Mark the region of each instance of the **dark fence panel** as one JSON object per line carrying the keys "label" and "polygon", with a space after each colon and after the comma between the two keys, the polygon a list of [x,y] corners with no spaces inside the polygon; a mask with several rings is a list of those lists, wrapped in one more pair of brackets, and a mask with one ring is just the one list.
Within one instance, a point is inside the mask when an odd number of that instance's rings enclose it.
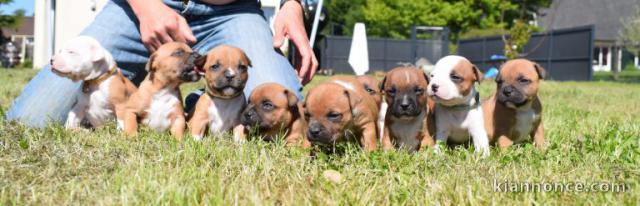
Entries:
{"label": "dark fence panel", "polygon": [[[547,70],[548,79],[559,80],[574,80],[583,81],[592,79],[593,40],[594,36],[594,31],[593,26],[585,26],[566,29],[554,30],[544,33],[539,33],[533,34],[530,40],[523,50],[526,54],[525,58],[529,59],[538,63]],[[460,40],[458,44],[458,54],[467,58],[479,67],[484,71],[490,67],[490,56],[496,54],[503,55],[504,44],[500,36]]]}
{"label": "dark fence panel", "polygon": [[[378,70],[388,71],[399,64],[397,63],[415,63],[417,58],[424,57],[433,63],[442,57],[448,54],[448,41],[444,40],[403,40],[380,38],[368,38],[367,42],[368,48],[370,72]],[[321,47],[320,68],[332,69],[338,73],[346,73],[350,74],[354,73],[348,63],[348,59],[351,43],[351,37],[337,36],[327,36],[322,40]]]}

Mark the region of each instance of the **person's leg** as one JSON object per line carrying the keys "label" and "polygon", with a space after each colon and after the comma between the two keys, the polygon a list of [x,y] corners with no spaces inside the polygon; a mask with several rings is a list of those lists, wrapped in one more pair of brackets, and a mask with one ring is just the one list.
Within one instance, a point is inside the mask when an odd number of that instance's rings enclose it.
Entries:
{"label": "person's leg", "polygon": [[[106,49],[111,52],[125,75],[137,83],[144,78],[144,64],[147,59],[148,53],[140,40],[136,19],[127,3],[122,0],[115,0],[107,3],[107,4],[93,22],[80,34],[96,38]],[[75,83],[65,78],[60,77],[52,73],[49,65],[45,65],[42,70],[29,82],[19,97],[15,99],[5,118],[9,120],[17,120],[29,126],[36,127],[44,127],[48,123],[60,123],[65,121],[67,114],[75,103],[75,95],[79,92],[80,82]]]}
{"label": "person's leg", "polygon": [[286,58],[275,51],[272,45],[272,34],[269,26],[267,22],[264,18],[260,9],[256,7],[255,9],[250,8],[245,11],[231,14],[212,17],[199,21],[194,21],[198,26],[193,28],[195,34],[199,41],[193,48],[202,54],[206,54],[210,49],[222,44],[228,44],[240,48],[246,53],[253,65],[249,70],[249,78],[244,93],[248,97],[253,88],[263,83],[272,82],[281,84],[292,91],[296,92],[297,96],[302,99],[301,90],[302,87],[293,68]]}

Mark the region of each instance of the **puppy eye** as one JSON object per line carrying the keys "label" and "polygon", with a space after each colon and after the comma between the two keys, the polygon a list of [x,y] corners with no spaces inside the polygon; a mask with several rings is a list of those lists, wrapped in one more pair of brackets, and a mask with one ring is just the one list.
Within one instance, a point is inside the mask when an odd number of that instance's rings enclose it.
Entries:
{"label": "puppy eye", "polygon": [[262,108],[265,110],[269,111],[274,109],[274,105],[270,102],[266,101],[262,103]]}
{"label": "puppy eye", "polygon": [[178,50],[176,51],[171,54],[171,56],[178,57],[184,55],[184,51],[182,50]]}
{"label": "puppy eye", "polygon": [[433,78],[434,76],[434,74],[430,74],[430,77]]}
{"label": "puppy eye", "polygon": [[305,111],[304,114],[304,119],[307,121],[309,121],[311,115],[310,114],[308,111]]}
{"label": "puppy eye", "polygon": [[238,69],[241,71],[243,71],[247,69],[247,66],[243,65],[238,65]]}
{"label": "puppy eye", "polygon": [[518,82],[521,84],[525,85],[530,83],[531,81],[531,80],[523,78],[519,78],[521,79],[518,79]]}
{"label": "puppy eye", "polygon": [[496,82],[498,86],[502,85],[503,84],[503,80],[499,79],[496,79]]}
{"label": "puppy eye", "polygon": [[455,82],[459,82],[462,81],[462,77],[459,77],[461,76],[455,74],[451,74],[450,76],[451,80]]}
{"label": "puppy eye", "polygon": [[392,89],[387,90],[387,92],[389,95],[393,97],[393,95],[394,97],[396,93],[396,89],[394,88],[390,88]]}
{"label": "puppy eye", "polygon": [[365,86],[365,89],[368,93],[373,94],[375,91],[369,87],[367,86]]}
{"label": "puppy eye", "polygon": [[418,95],[422,95],[424,93],[424,89],[420,88],[415,88],[415,94]]}
{"label": "puppy eye", "polygon": [[332,121],[338,121],[342,118],[342,114],[337,112],[330,112],[327,114],[327,118]]}
{"label": "puppy eye", "polygon": [[220,64],[218,63],[215,64],[211,66],[211,70],[214,70],[215,71],[219,69],[220,68]]}

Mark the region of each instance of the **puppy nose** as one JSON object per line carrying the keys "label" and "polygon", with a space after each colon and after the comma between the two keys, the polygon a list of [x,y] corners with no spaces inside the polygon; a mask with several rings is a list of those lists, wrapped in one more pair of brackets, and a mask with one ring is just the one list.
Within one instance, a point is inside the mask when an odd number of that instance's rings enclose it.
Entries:
{"label": "puppy nose", "polygon": [[502,91],[505,96],[509,96],[513,93],[513,89],[511,87],[507,87],[502,90],[504,91]]}
{"label": "puppy nose", "polygon": [[434,83],[431,87],[431,88],[433,92],[437,92],[437,91],[439,87],[439,85],[435,84]]}
{"label": "puppy nose", "polygon": [[410,104],[408,103],[404,103],[404,102],[400,104],[401,109],[406,110],[410,107]]}
{"label": "puppy nose", "polygon": [[320,134],[321,130],[319,127],[310,127],[309,130],[310,135],[313,136],[318,136]]}
{"label": "puppy nose", "polygon": [[225,70],[224,76],[228,79],[232,79],[236,76],[235,72],[230,71],[232,70],[227,70],[226,72]]}
{"label": "puppy nose", "polygon": [[410,102],[408,97],[406,96],[408,95],[404,95],[401,102],[400,101],[400,106],[402,110],[405,110],[409,109],[410,105]]}

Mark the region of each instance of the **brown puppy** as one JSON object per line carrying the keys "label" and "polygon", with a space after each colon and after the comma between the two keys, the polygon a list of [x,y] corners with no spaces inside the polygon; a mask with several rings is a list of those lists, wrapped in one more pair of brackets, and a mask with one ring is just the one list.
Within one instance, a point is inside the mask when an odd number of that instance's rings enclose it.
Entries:
{"label": "brown puppy", "polygon": [[366,75],[359,75],[361,76],[357,76],[357,80],[361,82],[363,85],[368,94],[372,97],[378,107],[379,108],[380,108],[382,101],[382,93],[380,89],[380,81],[377,79],[373,77]]}
{"label": "brown puppy", "polygon": [[203,66],[205,71],[204,76],[206,81],[205,94],[201,96],[197,103],[192,117],[189,122],[191,133],[195,140],[201,140],[205,133],[207,126],[212,134],[217,136],[222,133],[229,132],[232,128],[234,131],[234,140],[239,141],[244,140],[244,128],[240,123],[240,115],[246,104],[245,96],[243,92],[248,76],[248,68],[251,67],[251,62],[243,51],[238,48],[226,45],[222,45],[212,49],[207,55],[204,61]]}
{"label": "brown puppy", "polygon": [[435,128],[430,109],[428,104],[434,105],[427,96],[426,92],[429,82],[428,78],[423,71],[413,67],[397,67],[388,72],[382,82],[382,89],[385,94],[385,101],[389,105],[386,111],[385,126],[382,142],[384,149],[389,149],[393,146],[411,151],[415,151],[421,148],[434,145],[432,134]]}
{"label": "brown puppy", "polygon": [[155,52],[150,57],[146,67],[148,74],[136,92],[129,99],[126,106],[125,123],[124,129],[126,135],[134,135],[137,131],[138,123],[142,123],[154,129],[159,132],[169,129],[174,136],[181,141],[184,132],[185,124],[185,120],[179,86],[184,82],[191,82],[199,80],[200,76],[198,73],[195,61],[200,55],[194,53],[190,47],[183,43],[172,42],[163,45]]}
{"label": "brown puppy", "polygon": [[541,147],[544,143],[543,125],[541,116],[542,106],[537,94],[540,80],[545,78],[545,70],[539,65],[526,59],[517,59],[506,62],[502,67],[496,79],[497,87],[496,93],[482,103],[485,127],[491,144],[504,148],[511,145],[533,140],[534,145]]}
{"label": "brown puppy", "polygon": [[302,108],[295,93],[276,83],[266,83],[260,85],[253,90],[249,99],[248,105],[243,112],[241,117],[241,121],[244,126],[249,129],[255,127],[260,134],[264,135],[265,140],[270,141],[283,131],[285,132],[287,145],[300,145],[305,148],[309,147],[310,143],[306,139],[304,135],[305,123],[302,117]]}
{"label": "brown puppy", "polygon": [[307,135],[308,140],[313,144],[324,145],[333,145],[342,141],[346,141],[349,133],[353,134],[359,141],[362,147],[367,151],[375,150],[377,146],[377,128],[376,123],[378,111],[374,101],[357,79],[353,77],[340,76],[336,76],[310,90],[304,104],[304,116],[308,124]]}

